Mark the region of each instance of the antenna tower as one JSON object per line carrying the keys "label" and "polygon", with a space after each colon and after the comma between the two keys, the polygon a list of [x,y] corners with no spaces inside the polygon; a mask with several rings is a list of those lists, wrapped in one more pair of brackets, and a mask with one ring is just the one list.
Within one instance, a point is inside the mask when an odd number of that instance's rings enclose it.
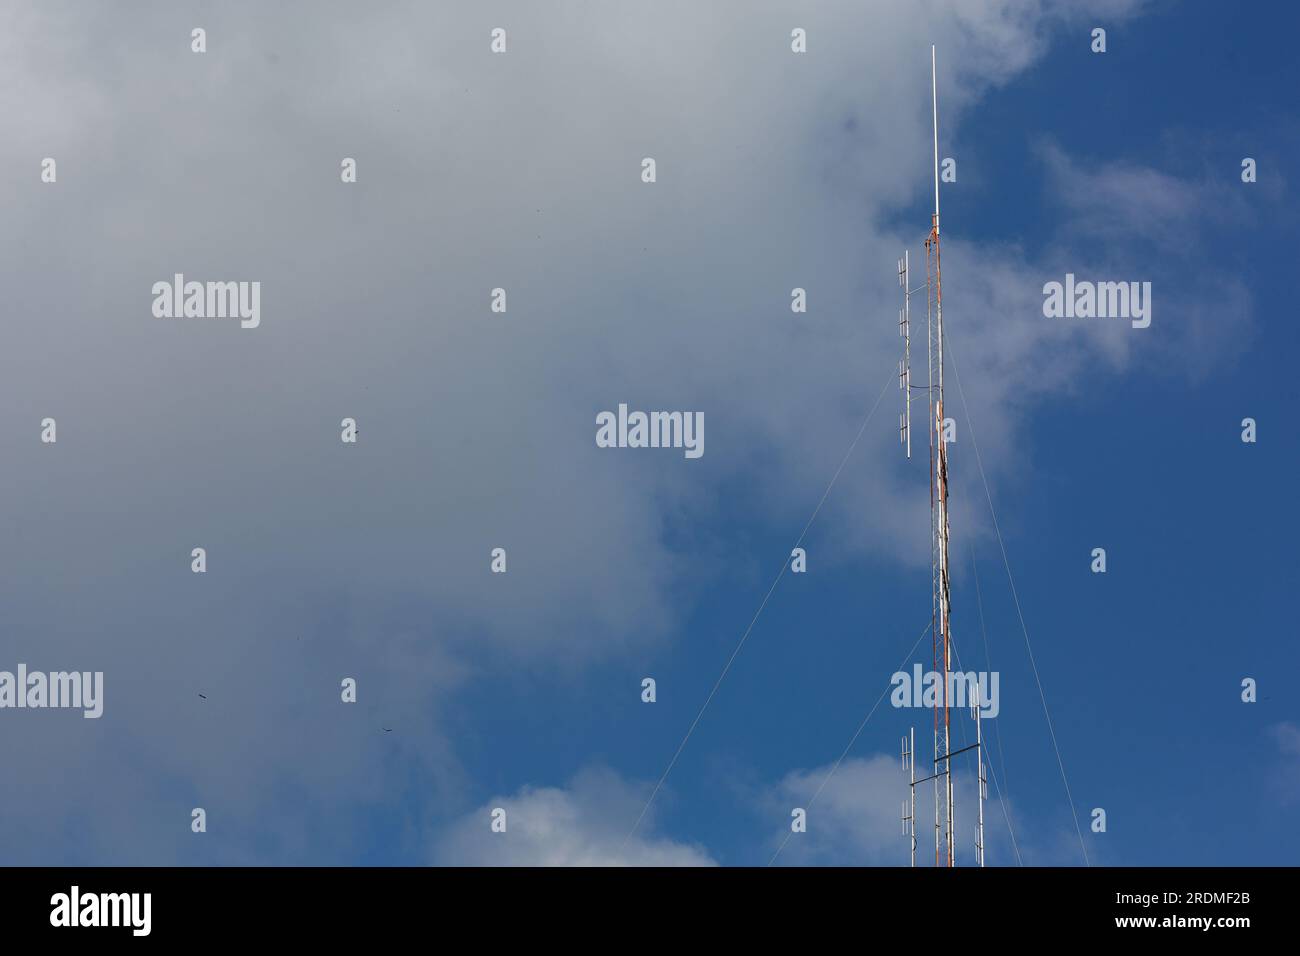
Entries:
{"label": "antenna tower", "polygon": [[915,289],[909,286],[910,259],[907,250],[898,263],[899,282],[904,292],[899,324],[905,351],[899,367],[900,388],[904,393],[904,409],[900,416],[900,440],[911,458],[910,295],[926,291],[927,390],[929,426],[932,577],[932,674],[943,683],[937,689],[940,698],[933,710],[934,761],[932,770],[919,780],[915,776],[915,729],[902,741],[902,762],[909,775],[910,797],[903,809],[904,836],[910,835],[911,863],[915,867],[917,850],[915,803],[917,784],[933,782],[935,817],[935,866],[955,866],[955,820],[952,758],[968,749],[977,752],[978,813],[975,844],[980,867],[984,865],[983,804],[986,793],[978,686],[975,682],[972,715],[975,722],[976,744],[953,751],[951,745],[953,691],[949,557],[948,458],[944,430],[944,350],[941,281],[938,136],[937,127],[937,86],[935,47],[931,46],[933,142],[934,207],[929,234],[924,242],[926,253],[926,282]]}

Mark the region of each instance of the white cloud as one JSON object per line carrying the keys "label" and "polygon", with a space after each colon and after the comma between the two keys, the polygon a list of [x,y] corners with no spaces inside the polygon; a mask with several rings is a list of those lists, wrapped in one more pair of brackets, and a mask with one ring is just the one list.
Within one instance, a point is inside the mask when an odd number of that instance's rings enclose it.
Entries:
{"label": "white cloud", "polygon": [[[704,848],[652,835],[653,817],[649,812],[632,838],[626,838],[650,792],[650,785],[631,785],[609,770],[590,767],[576,775],[566,788],[525,787],[512,796],[494,798],[448,827],[437,839],[432,861],[444,865],[581,866],[698,866],[715,865]],[[506,831],[501,833],[491,832],[492,811],[498,807],[506,811]]]}
{"label": "white cloud", "polygon": [[[782,865],[840,865],[909,866],[908,840],[902,833],[902,810],[910,789],[899,758],[879,754],[845,759],[836,769],[832,763],[808,770],[794,770],[758,794],[755,804],[766,819],[782,821],[779,829],[773,827],[769,855],[779,849],[775,862]],[[956,761],[954,803],[956,811],[955,852],[958,865],[973,865],[976,860],[976,798],[973,762],[960,757]],[[984,806],[986,865],[1015,865],[1016,859],[1002,806],[994,799],[987,799]],[[917,840],[917,866],[934,864],[934,782],[919,784],[916,790]],[[798,806],[807,812],[807,832],[795,833],[790,830],[791,811]],[[1064,844],[1048,863],[1073,863],[1078,856],[1077,840],[1072,848]],[[1026,835],[1017,831],[1022,855],[1036,853]],[[1013,805],[1006,810],[1014,823],[1018,818]],[[990,798],[996,794],[990,782]],[[921,758],[918,768],[929,763]]]}
{"label": "white cloud", "polygon": [[[901,835],[900,808],[908,787],[897,760],[881,755],[846,759],[828,780],[832,765],[790,772],[764,795],[763,806],[779,819],[784,811],[783,831],[775,839],[774,847],[784,845],[776,862],[792,865],[823,864],[906,865],[908,860],[906,839]],[[790,813],[796,806],[807,810],[807,833],[790,833]]]}

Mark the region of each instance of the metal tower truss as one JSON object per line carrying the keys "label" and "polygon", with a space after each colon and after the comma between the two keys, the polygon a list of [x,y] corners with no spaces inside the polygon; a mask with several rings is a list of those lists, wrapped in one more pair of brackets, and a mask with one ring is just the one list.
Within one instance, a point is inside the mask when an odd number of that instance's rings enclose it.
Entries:
{"label": "metal tower truss", "polygon": [[904,804],[903,831],[911,837],[911,863],[915,866],[916,840],[915,796],[917,784],[932,783],[934,802],[935,866],[956,866],[956,855],[953,758],[968,750],[976,751],[978,812],[975,843],[978,865],[984,866],[983,802],[986,795],[978,691],[972,706],[976,744],[952,751],[953,703],[950,566],[949,561],[949,497],[948,456],[944,432],[944,334],[941,274],[937,116],[937,87],[934,50],[932,46],[932,77],[934,204],[930,230],[924,242],[926,253],[926,282],[913,289],[909,283],[910,260],[907,251],[899,261],[899,279],[905,295],[899,324],[905,350],[899,368],[900,388],[905,392],[904,409],[900,415],[900,438],[911,456],[910,297],[914,292],[926,291],[927,399],[931,515],[932,671],[939,698],[933,710],[933,765],[926,774],[917,780],[915,761],[915,730],[902,744],[903,765],[909,776],[910,800]]}

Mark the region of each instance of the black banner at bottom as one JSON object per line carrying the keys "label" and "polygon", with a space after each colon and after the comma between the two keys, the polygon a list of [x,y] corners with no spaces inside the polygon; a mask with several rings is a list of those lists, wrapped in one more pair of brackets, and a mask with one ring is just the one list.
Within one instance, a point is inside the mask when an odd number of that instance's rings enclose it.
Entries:
{"label": "black banner at bottom", "polygon": [[984,946],[988,933],[1046,932],[1063,941],[1099,935],[1184,942],[1194,936],[1225,945],[1257,930],[1285,932],[1294,917],[1284,912],[1294,894],[1296,868],[928,869],[699,869],[181,868],[13,868],[0,870],[0,917],[7,939],[74,937],[78,943],[144,940],[208,943],[275,940],[337,942],[458,932],[444,940],[506,941],[610,943],[641,940],[725,937],[729,945],[753,939],[766,945],[853,933],[938,939],[947,931]]}

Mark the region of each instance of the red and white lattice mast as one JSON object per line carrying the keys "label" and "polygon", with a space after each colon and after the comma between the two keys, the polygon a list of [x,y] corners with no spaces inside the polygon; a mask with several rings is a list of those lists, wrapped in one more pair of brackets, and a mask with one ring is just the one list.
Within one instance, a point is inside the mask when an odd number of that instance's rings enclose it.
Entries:
{"label": "red and white lattice mast", "polygon": [[[951,746],[953,692],[950,587],[948,489],[948,456],[945,438],[944,389],[944,351],[940,245],[939,176],[935,50],[931,47],[932,87],[934,206],[931,228],[924,243],[927,256],[926,280],[928,381],[927,386],[929,426],[932,572],[932,664],[940,698],[933,710],[934,766],[930,773],[917,780],[915,764],[915,732],[902,740],[903,763],[909,774],[909,801],[903,805],[904,834],[910,836],[912,866],[916,863],[915,800],[917,784],[933,782],[935,817],[935,866],[955,866],[953,757],[965,750],[975,750],[977,761],[978,814],[975,843],[980,867],[984,865],[983,804],[986,787],[983,765],[980,702],[976,693],[972,708],[977,743],[954,753]],[[904,339],[904,356],[900,364],[900,388],[905,392],[905,408],[900,423],[900,439],[906,446],[909,459],[911,450],[910,296],[923,288],[909,288],[909,256],[907,252],[899,262],[899,281],[904,290],[904,305],[900,318],[900,333]]]}

